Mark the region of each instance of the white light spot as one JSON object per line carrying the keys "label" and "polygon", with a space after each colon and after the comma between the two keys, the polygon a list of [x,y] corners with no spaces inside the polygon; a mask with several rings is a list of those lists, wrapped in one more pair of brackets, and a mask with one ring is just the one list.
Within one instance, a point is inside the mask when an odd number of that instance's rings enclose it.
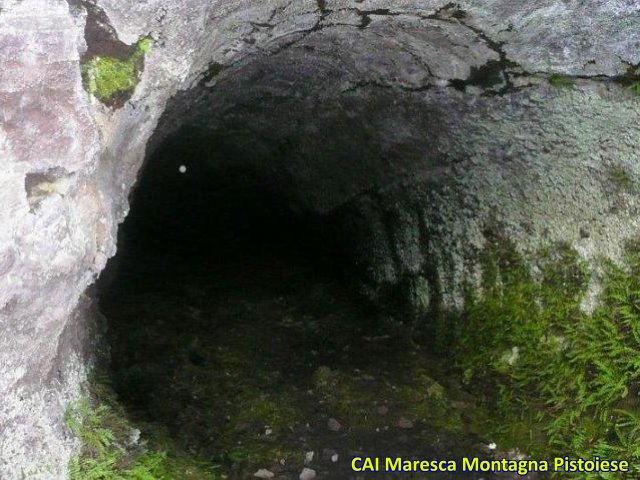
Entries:
{"label": "white light spot", "polygon": [[486,446],[491,450],[495,450],[497,447],[496,443],[491,443]]}
{"label": "white light spot", "polygon": [[183,174],[186,173],[187,169],[188,168],[184,165],[180,165],[178,171],[179,169],[179,172]]}

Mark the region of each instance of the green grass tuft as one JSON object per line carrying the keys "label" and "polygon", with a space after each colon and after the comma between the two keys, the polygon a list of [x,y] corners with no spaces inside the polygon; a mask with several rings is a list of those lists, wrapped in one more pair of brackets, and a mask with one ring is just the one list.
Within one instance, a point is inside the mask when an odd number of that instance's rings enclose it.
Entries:
{"label": "green grass tuft", "polygon": [[94,383],[90,394],[82,398],[68,408],[65,414],[65,423],[82,444],[80,454],[69,461],[70,480],[218,480],[222,478],[216,473],[217,467],[189,456],[177,449],[161,434],[157,431],[152,445],[147,441],[137,441],[136,437],[139,432],[130,423],[123,409],[117,402],[113,393],[105,385]]}

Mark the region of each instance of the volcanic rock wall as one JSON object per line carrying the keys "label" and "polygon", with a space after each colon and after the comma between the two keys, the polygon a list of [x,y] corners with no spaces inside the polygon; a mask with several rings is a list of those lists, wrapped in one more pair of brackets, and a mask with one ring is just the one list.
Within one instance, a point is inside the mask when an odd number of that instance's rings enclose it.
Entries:
{"label": "volcanic rock wall", "polygon": [[[457,304],[460,282],[477,274],[476,257],[492,227],[526,252],[545,242],[571,242],[587,259],[600,255],[616,258],[625,240],[637,234],[640,98],[632,91],[640,62],[640,7],[631,1],[504,0],[470,1],[305,0],[260,2],[252,0],[152,0],[132,3],[119,0],[0,0],[0,478],[62,479],[75,444],[63,427],[62,413],[83,379],[92,354],[90,301],[85,293],[116,249],[117,226],[127,214],[127,200],[145,158],[168,137],[184,134],[185,128],[209,150],[226,152],[223,162],[240,162],[278,187],[296,209],[336,218],[351,248],[354,264],[373,298],[400,284],[410,302],[427,309],[431,291],[438,291],[446,305]],[[136,87],[111,99],[97,99],[81,67],[94,58],[129,55],[142,38],[151,38],[151,48],[136,65]],[[215,172],[220,155],[203,155],[201,160]]]}

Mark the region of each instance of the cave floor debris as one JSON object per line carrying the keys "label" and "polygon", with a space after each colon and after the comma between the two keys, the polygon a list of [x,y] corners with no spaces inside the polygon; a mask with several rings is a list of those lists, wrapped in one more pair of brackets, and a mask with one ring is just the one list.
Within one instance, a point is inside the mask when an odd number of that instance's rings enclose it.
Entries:
{"label": "cave floor debris", "polygon": [[[463,456],[487,458],[491,453],[476,434],[482,431],[483,414],[443,366],[423,349],[411,347],[385,326],[383,320],[339,284],[322,278],[306,268],[266,260],[243,267],[205,264],[183,265],[156,260],[133,267],[125,261],[117,280],[102,297],[101,308],[108,319],[114,387],[144,435],[160,424],[182,448],[197,457],[219,465],[224,479],[267,478],[298,479],[301,474],[319,479],[424,478],[425,474],[354,472],[351,468],[352,457],[402,457],[408,459],[450,459],[459,461]],[[432,479],[494,479],[489,473],[428,473]]]}

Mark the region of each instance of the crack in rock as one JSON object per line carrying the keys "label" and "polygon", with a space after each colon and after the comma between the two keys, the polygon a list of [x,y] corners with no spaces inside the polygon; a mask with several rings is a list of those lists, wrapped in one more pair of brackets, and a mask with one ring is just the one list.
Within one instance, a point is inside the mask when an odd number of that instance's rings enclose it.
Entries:
{"label": "crack in rock", "polygon": [[[310,35],[337,26],[362,30],[370,28],[372,17],[412,17],[424,20],[435,20],[462,26],[472,32],[475,37],[499,57],[491,59],[478,66],[469,66],[470,72],[466,78],[449,78],[434,74],[430,65],[409,49],[402,49],[434,80],[417,87],[391,83],[387,84],[369,80],[354,82],[350,89],[373,87],[387,88],[394,86],[405,91],[420,91],[436,86],[448,86],[464,92],[470,87],[480,88],[483,95],[502,95],[512,92],[519,91],[532,85],[516,85],[513,79],[517,77],[530,77],[547,78],[550,72],[526,72],[519,64],[508,58],[504,47],[506,43],[494,40],[485,31],[468,23],[469,14],[457,3],[449,3],[439,8],[434,12],[427,15],[413,12],[399,12],[384,8],[366,10],[355,8],[348,8],[336,10],[356,13],[361,22],[357,25],[346,23],[326,23],[326,18],[335,11],[328,8],[326,0],[317,0],[318,17],[312,27],[297,31],[288,32],[280,38],[293,37],[272,50],[260,48],[258,52],[272,56],[297,45]],[[237,62],[226,66],[214,61],[202,76],[202,83],[209,88],[215,85],[217,76],[224,70],[233,67]],[[271,23],[281,8],[273,10],[268,22],[251,22],[253,29],[265,29],[272,31],[277,24]],[[628,82],[637,79],[637,66],[629,64],[629,72],[625,77],[617,80]],[[595,81],[603,81],[602,76],[571,76],[577,78]],[[304,45],[305,50],[313,51],[313,45]],[[458,44],[463,47],[470,48],[470,44]],[[254,44],[256,40],[246,40]]]}

